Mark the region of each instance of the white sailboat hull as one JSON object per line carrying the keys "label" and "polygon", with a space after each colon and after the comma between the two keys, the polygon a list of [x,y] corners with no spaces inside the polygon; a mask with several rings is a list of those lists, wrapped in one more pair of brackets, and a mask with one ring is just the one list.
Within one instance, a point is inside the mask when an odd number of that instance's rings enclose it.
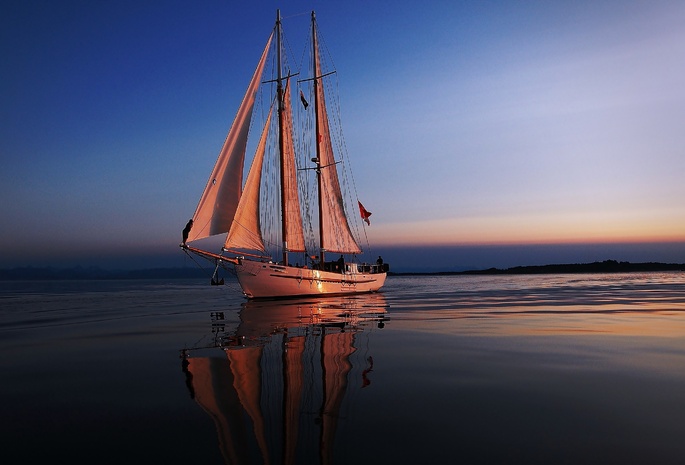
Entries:
{"label": "white sailboat hull", "polygon": [[318,295],[339,295],[374,292],[379,290],[384,284],[387,276],[387,272],[370,273],[358,272],[356,265],[351,266],[352,271],[336,272],[280,265],[273,263],[241,260],[235,266],[236,273],[244,294],[249,298],[270,298]]}

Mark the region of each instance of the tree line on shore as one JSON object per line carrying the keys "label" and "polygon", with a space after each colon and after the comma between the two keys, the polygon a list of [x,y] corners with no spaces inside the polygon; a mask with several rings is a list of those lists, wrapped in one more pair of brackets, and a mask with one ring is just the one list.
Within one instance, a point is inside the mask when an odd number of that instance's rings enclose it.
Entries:
{"label": "tree line on shore", "polygon": [[508,274],[558,274],[581,273],[611,273],[634,272],[654,272],[677,271],[685,271],[685,264],[680,263],[665,263],[655,262],[633,263],[623,261],[609,260],[598,262],[570,264],[558,264],[523,266],[518,266],[504,269],[496,268],[491,268],[480,270],[459,271],[451,272],[417,273],[390,273],[397,275],[485,275]]}

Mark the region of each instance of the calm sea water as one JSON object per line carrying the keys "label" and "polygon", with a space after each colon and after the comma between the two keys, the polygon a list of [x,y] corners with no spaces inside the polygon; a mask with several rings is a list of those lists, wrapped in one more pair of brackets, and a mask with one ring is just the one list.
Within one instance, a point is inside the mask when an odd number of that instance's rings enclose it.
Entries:
{"label": "calm sea water", "polygon": [[443,277],[390,277],[383,293],[357,297],[245,303],[233,282],[219,288],[195,281],[0,282],[0,344],[2,365],[0,437],[3,463],[182,463],[205,464],[281,463],[394,464],[472,463],[685,463],[685,273],[650,273],[646,274]]}

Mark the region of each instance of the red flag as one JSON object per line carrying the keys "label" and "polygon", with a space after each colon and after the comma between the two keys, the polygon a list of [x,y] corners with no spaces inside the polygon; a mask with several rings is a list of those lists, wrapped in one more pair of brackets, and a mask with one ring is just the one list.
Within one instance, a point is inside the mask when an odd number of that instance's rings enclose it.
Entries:
{"label": "red flag", "polygon": [[308,103],[301,89],[300,91],[300,98],[305,110],[306,110],[309,104]]}
{"label": "red flag", "polygon": [[368,224],[366,225],[370,225],[370,221],[369,218],[372,214],[371,212],[367,211],[360,201],[358,201],[358,204],[360,212],[361,218]]}

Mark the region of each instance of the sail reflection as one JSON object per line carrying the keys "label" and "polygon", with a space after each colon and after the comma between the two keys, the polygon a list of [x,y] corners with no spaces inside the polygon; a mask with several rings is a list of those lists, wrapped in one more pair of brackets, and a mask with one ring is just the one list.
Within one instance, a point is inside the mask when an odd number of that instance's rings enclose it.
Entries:
{"label": "sail reflection", "polygon": [[381,294],[261,302],[249,301],[242,305],[237,323],[223,323],[223,313],[213,313],[214,338],[209,347],[196,347],[182,350],[183,369],[190,395],[215,422],[221,452],[227,464],[263,463],[267,464],[334,463],[334,447],[341,418],[341,409],[346,399],[350,408],[350,397],[370,385],[373,359],[370,353],[355,354],[361,345],[361,337],[383,327],[387,319],[387,303]]}

